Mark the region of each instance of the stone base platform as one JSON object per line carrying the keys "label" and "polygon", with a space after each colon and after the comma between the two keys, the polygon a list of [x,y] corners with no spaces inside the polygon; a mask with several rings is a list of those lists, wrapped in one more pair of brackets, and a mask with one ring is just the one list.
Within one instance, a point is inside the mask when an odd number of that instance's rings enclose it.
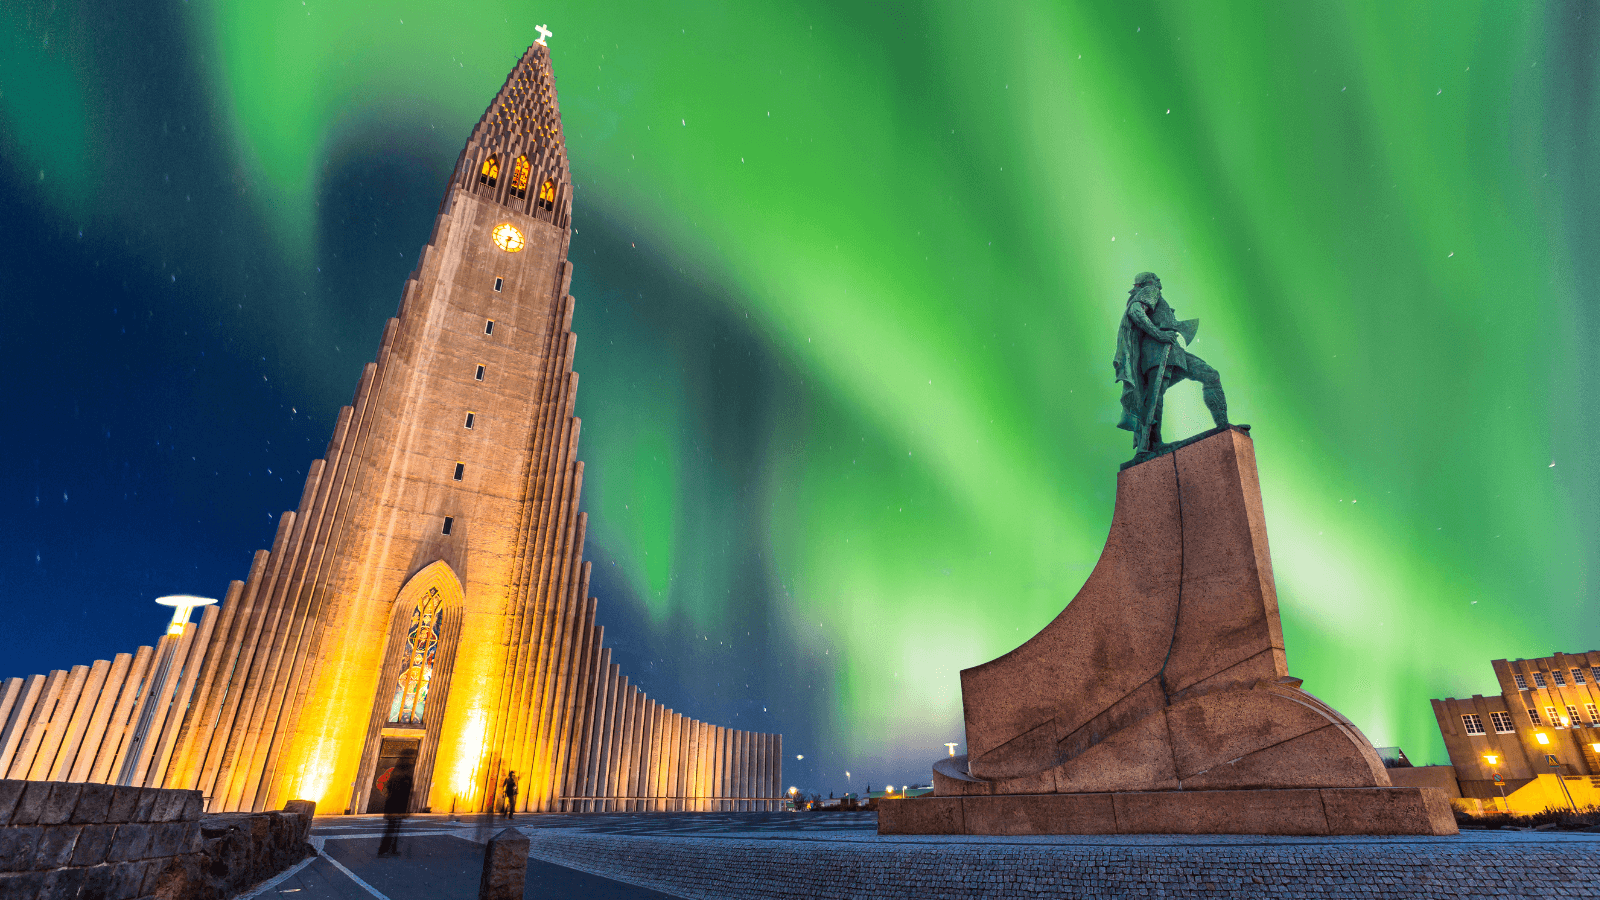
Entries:
{"label": "stone base platform", "polygon": [[1447,797],[1438,789],[1410,787],[1371,787],[1217,791],[1178,791],[930,797],[879,801],[878,828],[883,835],[937,834],[1002,835],[1097,834],[1242,834],[1315,836],[1338,835],[1454,835],[1459,833]]}

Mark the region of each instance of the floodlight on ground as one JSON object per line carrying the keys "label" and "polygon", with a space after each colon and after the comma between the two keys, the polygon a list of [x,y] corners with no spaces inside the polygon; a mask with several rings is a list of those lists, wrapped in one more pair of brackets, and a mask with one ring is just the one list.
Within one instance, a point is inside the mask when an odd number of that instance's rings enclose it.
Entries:
{"label": "floodlight on ground", "polygon": [[218,602],[215,598],[209,598],[190,595],[169,595],[157,598],[155,602],[159,604],[174,607],[174,611],[167,634],[174,636],[183,634],[190,613],[194,608],[212,605]]}

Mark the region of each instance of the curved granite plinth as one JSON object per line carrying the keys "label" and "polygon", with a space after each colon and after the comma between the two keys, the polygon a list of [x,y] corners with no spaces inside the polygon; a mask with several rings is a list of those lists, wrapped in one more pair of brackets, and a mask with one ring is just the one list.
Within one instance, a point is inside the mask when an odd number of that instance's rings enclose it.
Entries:
{"label": "curved granite plinth", "polygon": [[[1112,809],[1112,794],[1152,797],[1138,801],[1220,833],[1306,834],[1455,833],[1444,799],[1393,788],[1372,745],[1351,721],[1307,692],[1288,673],[1252,441],[1247,431],[1232,427],[1120,472],[1113,520],[1101,557],[1082,589],[1061,614],[1028,642],[1000,658],[961,672],[968,757],[940,760],[933,781],[940,808],[963,811],[961,832],[929,832],[941,819],[927,810],[911,816],[907,803],[885,804],[883,833],[1105,833],[1104,828],[1145,831],[1134,819],[1101,814],[1090,827],[1073,824],[1071,809]],[[1367,790],[1350,815],[1332,811],[1327,791]],[[1201,816],[1206,803],[1240,811],[1234,818]],[[1369,814],[1382,818],[1381,831],[1369,831],[1358,819]],[[1024,819],[1031,831],[989,830]],[[1320,811],[1309,819],[1300,813],[1315,801]],[[1051,800],[1049,795],[1076,795],[1079,800]]]}

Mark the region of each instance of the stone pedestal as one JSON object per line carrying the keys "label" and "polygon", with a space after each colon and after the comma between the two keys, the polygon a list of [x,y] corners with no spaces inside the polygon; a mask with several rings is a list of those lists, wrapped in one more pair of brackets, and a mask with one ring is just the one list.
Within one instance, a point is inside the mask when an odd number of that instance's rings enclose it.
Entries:
{"label": "stone pedestal", "polygon": [[1119,473],[1115,512],[1104,551],[1085,585],[1063,612],[1037,635],[1009,654],[961,673],[968,756],[941,760],[934,770],[935,798],[880,802],[880,833],[1067,833],[1456,834],[1446,799],[1425,788],[1393,788],[1372,745],[1349,720],[1308,693],[1288,674],[1252,442],[1247,431],[1231,427]]}
{"label": "stone pedestal", "polygon": [[486,847],[480,882],[479,900],[519,900],[523,899],[530,843],[528,838],[512,828],[506,828],[491,838]]}

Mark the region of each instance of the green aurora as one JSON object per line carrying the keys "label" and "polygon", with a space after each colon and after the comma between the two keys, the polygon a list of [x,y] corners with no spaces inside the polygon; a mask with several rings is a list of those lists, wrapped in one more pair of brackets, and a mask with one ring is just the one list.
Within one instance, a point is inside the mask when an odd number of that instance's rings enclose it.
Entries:
{"label": "green aurora", "polygon": [[[1009,651],[1060,612],[1094,564],[1108,527],[1117,465],[1130,455],[1110,366],[1115,328],[1134,272],[1157,271],[1180,315],[1203,320],[1195,349],[1222,372],[1234,420],[1253,425],[1291,670],[1381,745],[1401,744],[1416,762],[1445,762],[1428,698],[1492,690],[1488,661],[1600,646],[1596,575],[1596,304],[1586,287],[1600,246],[1599,8],[1593,4],[1420,3],[645,4],[307,3],[196,4],[185,23],[237,176],[281,257],[308,271],[331,224],[318,187],[341,153],[432,153],[438,180],[537,24],[547,23],[577,191],[573,252],[589,534],[655,625],[715,642],[737,634],[789,674],[770,683],[772,705],[809,724],[789,737],[791,780],[829,791],[849,767],[920,780],[945,741],[961,739],[958,671]],[[18,171],[92,158],[105,141],[90,81],[13,21],[0,100]],[[354,381],[305,350],[287,354],[281,378],[342,403]],[[1195,384],[1173,390],[1168,435],[1210,427]],[[311,290],[266,326],[290,333],[332,316]],[[92,187],[60,181],[47,188],[65,217],[91,203]],[[366,359],[398,290],[378,318],[348,327]],[[363,144],[375,122],[424,146]],[[427,233],[384,235],[411,259]]]}

